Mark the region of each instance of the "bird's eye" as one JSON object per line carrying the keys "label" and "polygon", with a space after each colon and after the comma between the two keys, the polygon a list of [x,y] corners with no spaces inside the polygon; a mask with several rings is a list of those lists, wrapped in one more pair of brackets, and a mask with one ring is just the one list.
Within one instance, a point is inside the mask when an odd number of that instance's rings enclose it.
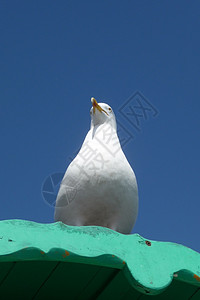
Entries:
{"label": "bird's eye", "polygon": [[113,110],[109,107],[108,110],[111,111]]}

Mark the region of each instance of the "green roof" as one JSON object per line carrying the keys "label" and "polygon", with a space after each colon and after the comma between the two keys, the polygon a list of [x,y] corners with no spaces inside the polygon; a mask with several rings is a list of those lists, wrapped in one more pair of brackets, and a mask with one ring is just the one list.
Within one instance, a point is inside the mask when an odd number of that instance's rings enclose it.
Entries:
{"label": "green roof", "polygon": [[6,220],[0,222],[0,294],[2,299],[117,299],[149,299],[149,295],[153,295],[158,299],[200,299],[200,254],[191,249],[175,243],[162,242],[147,240],[138,234],[124,235],[106,228],[94,226],[84,227],[67,226],[60,222],[49,224],[42,224],[21,220]]}

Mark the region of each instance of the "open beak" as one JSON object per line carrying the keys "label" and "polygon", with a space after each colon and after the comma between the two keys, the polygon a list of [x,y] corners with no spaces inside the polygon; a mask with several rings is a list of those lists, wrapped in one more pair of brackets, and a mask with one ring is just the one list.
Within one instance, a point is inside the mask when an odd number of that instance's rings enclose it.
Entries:
{"label": "open beak", "polygon": [[92,97],[91,100],[93,106],[93,110],[95,114],[95,110],[96,108],[99,112],[103,112],[102,111],[108,115],[108,113],[103,109],[101,107],[98,103],[95,98]]}

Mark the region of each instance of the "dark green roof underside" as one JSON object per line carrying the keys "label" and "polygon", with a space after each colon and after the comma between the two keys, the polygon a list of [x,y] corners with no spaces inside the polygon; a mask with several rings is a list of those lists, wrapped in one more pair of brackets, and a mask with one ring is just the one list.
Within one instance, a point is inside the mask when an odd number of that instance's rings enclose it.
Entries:
{"label": "dark green roof underside", "polygon": [[20,220],[0,221],[0,291],[1,299],[117,299],[147,299],[151,295],[158,299],[200,299],[200,254],[181,245],[151,241],[151,244],[146,243],[146,240],[138,235],[125,236],[104,228],[96,227],[73,227],[64,225],[60,223],[54,224],[40,224]]}
{"label": "dark green roof underside", "polygon": [[[29,261],[24,261],[20,262],[0,263],[0,291],[1,299],[75,299],[79,300],[92,299],[142,299],[142,300],[149,298],[148,294],[147,296],[134,289],[128,282],[122,271],[112,268],[89,265],[85,264],[61,262]],[[155,296],[158,299],[200,299],[200,289],[197,287],[174,279],[170,286],[164,292],[159,295]],[[193,294],[194,296],[190,298]]]}

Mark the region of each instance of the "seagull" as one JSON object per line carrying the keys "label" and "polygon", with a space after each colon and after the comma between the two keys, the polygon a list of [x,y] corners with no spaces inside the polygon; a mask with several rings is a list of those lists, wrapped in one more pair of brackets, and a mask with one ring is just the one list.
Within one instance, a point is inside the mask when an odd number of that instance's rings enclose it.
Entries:
{"label": "seagull", "polygon": [[54,218],[56,222],[60,221],[68,225],[75,226],[97,226],[106,227],[123,234],[127,234],[131,233],[137,217],[138,211],[138,190],[136,178],[134,172],[126,158],[125,154],[122,150],[117,133],[117,127],[115,115],[110,105],[103,103],[98,103],[94,97],[91,98],[92,106],[90,111],[91,119],[91,125],[78,154],[70,164],[67,169],[61,183],[56,200]]}

